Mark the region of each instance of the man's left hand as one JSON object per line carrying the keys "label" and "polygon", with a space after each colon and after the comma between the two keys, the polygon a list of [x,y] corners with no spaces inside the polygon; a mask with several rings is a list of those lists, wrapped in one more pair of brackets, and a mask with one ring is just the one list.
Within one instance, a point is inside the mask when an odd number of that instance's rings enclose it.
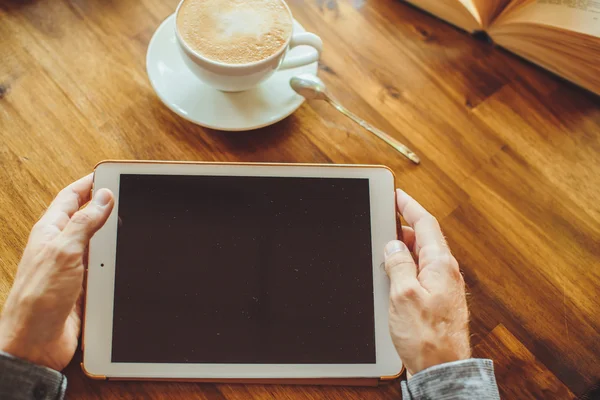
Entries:
{"label": "man's left hand", "polygon": [[60,371],[70,362],[77,347],[81,324],[82,290],[85,257],[89,240],[104,224],[111,213],[114,203],[112,192],[106,189],[98,190],[93,199],[85,208],[79,209],[89,201],[93,178],[91,174],[73,183],[61,191],[38,222],[34,225],[22,258],[18,267],[14,283],[6,302],[0,320],[0,350],[22,359]]}

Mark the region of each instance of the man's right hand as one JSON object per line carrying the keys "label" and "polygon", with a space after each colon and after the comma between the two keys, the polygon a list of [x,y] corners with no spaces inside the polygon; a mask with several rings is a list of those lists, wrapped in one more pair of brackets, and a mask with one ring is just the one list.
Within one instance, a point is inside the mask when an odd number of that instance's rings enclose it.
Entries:
{"label": "man's right hand", "polygon": [[410,226],[402,226],[404,242],[396,240],[387,244],[385,248],[385,268],[391,282],[389,319],[391,335],[395,346],[409,374],[414,374],[429,367],[448,362],[470,358],[471,354],[468,327],[468,310],[466,300],[464,281],[457,261],[451,253],[436,219],[412,198],[401,190],[397,190],[397,202],[399,211]]}

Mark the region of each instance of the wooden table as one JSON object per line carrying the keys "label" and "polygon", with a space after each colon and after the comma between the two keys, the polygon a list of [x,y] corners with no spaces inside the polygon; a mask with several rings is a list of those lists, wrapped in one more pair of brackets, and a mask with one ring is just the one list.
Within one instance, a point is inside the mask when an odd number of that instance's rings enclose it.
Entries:
{"label": "wooden table", "polygon": [[[319,34],[326,42],[319,74],[346,106],[406,143],[423,157],[422,165],[415,166],[324,103],[304,104],[295,114],[276,125],[253,132],[230,133],[207,130],[187,122],[169,111],[154,94],[144,70],[147,44],[160,22],[175,10],[177,0],[0,0],[0,305],[5,301],[30,228],[59,189],[91,170],[102,159],[138,159],[352,163],[383,163],[394,169],[401,186],[437,216],[462,267],[468,285],[474,355],[493,359],[503,398],[573,398],[597,387],[600,377],[600,200],[600,99],[481,40],[476,39],[420,11],[395,0],[290,0],[296,18],[309,30]],[[262,399],[399,399],[399,384],[373,388],[98,382],[86,379],[78,367],[79,353],[67,370],[70,398],[95,399],[139,398]]]}

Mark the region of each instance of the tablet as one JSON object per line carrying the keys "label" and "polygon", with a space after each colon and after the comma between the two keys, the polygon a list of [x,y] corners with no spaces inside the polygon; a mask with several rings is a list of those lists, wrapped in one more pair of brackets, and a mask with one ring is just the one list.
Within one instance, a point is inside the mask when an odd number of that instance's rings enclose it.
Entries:
{"label": "tablet", "polygon": [[253,380],[396,377],[403,367],[391,340],[388,327],[389,282],[383,267],[384,244],[397,237],[393,173],[387,167],[352,165],[242,164],[105,161],[95,167],[94,190],[107,187],[115,194],[115,207],[105,225],[95,234],[89,245],[82,365],[88,376],[108,379]]}

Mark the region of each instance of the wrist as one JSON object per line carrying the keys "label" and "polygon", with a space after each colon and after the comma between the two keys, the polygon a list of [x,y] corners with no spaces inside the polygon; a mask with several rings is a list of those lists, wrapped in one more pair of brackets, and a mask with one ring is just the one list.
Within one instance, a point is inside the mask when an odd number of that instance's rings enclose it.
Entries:
{"label": "wrist", "polygon": [[23,360],[32,364],[46,367],[56,369],[44,362],[44,358],[41,351],[34,347],[25,346],[21,344],[13,342],[5,343],[0,342],[0,352],[7,354],[17,359]]}
{"label": "wrist", "polygon": [[27,330],[16,328],[12,326],[8,326],[4,321],[0,320],[0,351],[8,354],[12,356],[35,364],[39,364],[40,355],[38,350],[40,347],[38,344],[30,342],[27,337]]}
{"label": "wrist", "polygon": [[0,337],[0,351],[9,355],[15,358],[21,359],[35,364],[35,358],[31,351],[27,349],[27,347],[19,343],[12,338]]}
{"label": "wrist", "polygon": [[454,343],[448,346],[440,346],[439,344],[427,343],[423,345],[421,355],[417,361],[417,362],[410,366],[407,366],[408,377],[416,374],[424,370],[435,366],[457,361],[461,361],[471,358],[471,351],[468,339],[463,343]]}

